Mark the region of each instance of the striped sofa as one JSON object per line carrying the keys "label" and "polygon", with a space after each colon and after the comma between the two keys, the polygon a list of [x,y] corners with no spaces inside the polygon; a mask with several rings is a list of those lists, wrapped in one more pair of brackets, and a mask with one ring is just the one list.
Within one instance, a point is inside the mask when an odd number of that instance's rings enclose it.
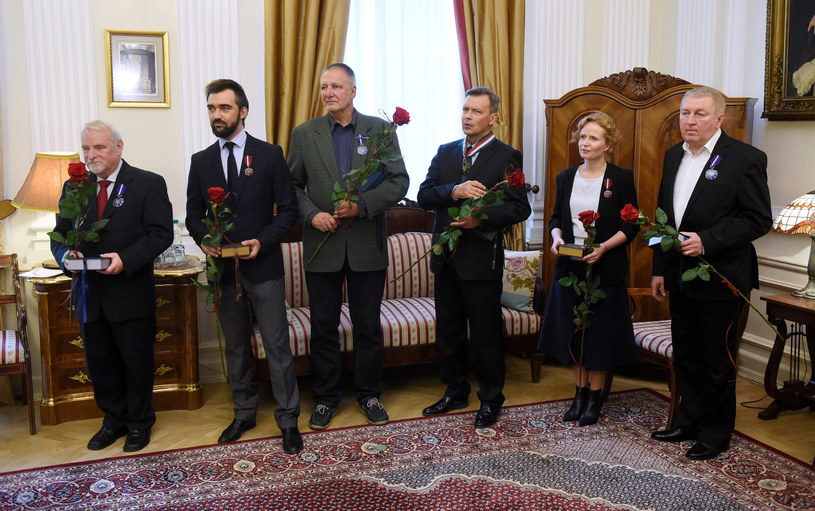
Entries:
{"label": "striped sofa", "polygon": [[[390,262],[380,315],[384,341],[383,366],[399,366],[433,362],[437,360],[435,323],[434,288],[434,276],[429,269],[429,258],[423,256],[431,248],[431,234],[424,232],[392,233],[388,238],[388,251]],[[288,307],[289,332],[296,373],[300,375],[309,373],[310,314],[303,262],[303,242],[282,243],[285,269],[285,294]],[[537,314],[503,308],[502,312],[507,338],[507,351],[518,353],[534,353],[541,319]],[[352,368],[353,333],[346,293],[342,306],[339,336],[345,367]],[[266,357],[256,328],[252,340],[253,352],[258,360]],[[403,277],[396,278],[418,261]]]}

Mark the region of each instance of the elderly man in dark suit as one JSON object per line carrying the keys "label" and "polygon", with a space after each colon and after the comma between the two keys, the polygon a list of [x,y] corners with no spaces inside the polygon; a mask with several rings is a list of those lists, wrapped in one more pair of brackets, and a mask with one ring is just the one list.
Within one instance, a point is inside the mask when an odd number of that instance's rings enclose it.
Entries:
{"label": "elderly man in dark suit", "polygon": [[463,219],[451,218],[447,208],[461,205],[464,200],[483,196],[509,173],[522,167],[522,153],[496,139],[491,128],[498,118],[499,96],[485,86],[467,90],[462,117],[462,128],[466,138],[440,146],[418,193],[420,207],[436,211],[434,239],[449,225],[463,229],[455,253],[432,254],[430,265],[435,277],[436,330],[441,362],[441,380],[447,387],[442,399],[422,411],[424,415],[437,415],[467,406],[470,387],[467,378],[468,328],[476,359],[481,405],[475,420],[476,428],[485,428],[496,423],[504,399],[503,390],[505,374],[504,351],[504,334],[500,300],[502,284],[504,253],[502,230],[526,219],[532,212],[523,188],[507,185],[504,202],[487,207],[483,221],[472,216]]}
{"label": "elderly man in dark suit", "polygon": [[725,113],[725,101],[720,92],[708,87],[699,87],[686,92],[680,107],[679,124],[684,142],[671,147],[665,154],[658,204],[667,214],[669,225],[675,225],[685,238],[679,251],[655,251],[653,262],[652,296],[663,303],[669,291],[675,366],[680,401],[676,428],[653,432],[652,439],[671,442],[697,440],[685,455],[692,460],[712,459],[727,450],[735,422],[735,393],[736,363],[739,341],[736,335],[738,318],[743,304],[720,279],[681,281],[682,273],[698,265],[701,255],[747,297],[758,284],[757,254],[751,242],[768,232],[772,223],[770,200],[767,182],[767,157],[762,151],[729,137],[720,129]]}
{"label": "elderly man in dark suit", "polygon": [[[67,256],[111,258],[106,270],[76,272],[73,293],[96,403],[104,414],[102,428],[89,440],[88,449],[101,450],[127,434],[124,451],[139,451],[150,443],[150,430],[156,419],[152,404],[154,365],[153,347],[156,333],[156,309],[153,262],[172,242],[172,209],[164,179],[160,175],[130,166],[121,156],[124,144],[120,133],[111,125],[101,121],[94,121],[85,125],[81,135],[83,158],[96,184],[97,200],[89,200],[84,225],[88,226],[99,220],[109,220],[99,233],[99,243],[81,242],[76,251],[61,243],[51,241],[52,254],[64,269],[64,261]],[[54,230],[64,236],[73,228],[72,220],[60,217]]]}
{"label": "elderly man in dark suit", "polygon": [[[386,237],[386,210],[404,197],[410,182],[396,142],[392,152],[397,158],[382,165],[361,190],[359,202],[347,201],[335,208],[331,195],[336,185],[345,186],[342,177],[353,169],[361,168],[367,156],[361,141],[387,126],[386,121],[357,112],[353,105],[356,89],[354,71],[343,63],[334,63],[324,68],[320,81],[321,97],[328,114],[305,122],[293,129],[288,161],[293,176],[303,223],[304,258],[307,262],[317,253],[313,261],[306,263],[306,276],[311,314],[311,364],[316,407],[308,423],[313,430],[327,428],[341,400],[341,368],[338,331],[342,301],[343,282],[347,281],[350,312],[352,324],[356,398],[368,421],[379,426],[390,419],[380,401],[382,373],[381,366],[382,334],[379,317],[388,260]],[[316,248],[327,233],[333,233],[318,252]]]}
{"label": "elderly man in dark suit", "polygon": [[231,260],[225,261],[221,296],[218,312],[225,339],[226,360],[236,417],[217,440],[222,443],[238,440],[244,432],[255,427],[258,394],[252,383],[253,363],[250,344],[252,312],[259,329],[266,354],[273,394],[279,408],[275,410],[275,417],[282,434],[284,450],[290,454],[298,453],[303,446],[297,423],[300,409],[298,388],[293,366],[284,295],[284,269],[280,243],[297,219],[296,197],[287,165],[280,147],[252,137],[244,131],[244,121],[248,113],[248,100],[242,86],[232,80],[220,79],[207,84],[205,91],[212,132],[219,139],[214,144],[192,156],[187,189],[187,229],[208,256],[220,257],[222,247],[203,244],[210,231],[202,221],[211,214],[208,189],[217,186],[230,192],[225,204],[231,211],[230,222],[234,223],[234,231],[226,233],[225,243],[236,242],[251,249],[248,255],[240,256],[238,272]]}

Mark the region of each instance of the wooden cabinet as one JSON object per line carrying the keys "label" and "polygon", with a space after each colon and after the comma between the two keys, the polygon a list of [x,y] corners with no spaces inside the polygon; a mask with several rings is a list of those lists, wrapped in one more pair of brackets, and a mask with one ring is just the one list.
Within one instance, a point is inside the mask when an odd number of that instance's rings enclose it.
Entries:
{"label": "wooden cabinet", "polygon": [[[63,277],[49,279],[34,279],[33,282],[39,308],[43,395],[40,407],[42,425],[52,425],[67,421],[103,416],[93,400],[93,390],[86,363],[78,322],[69,301],[70,280]],[[155,410],[196,409],[202,407],[202,392],[199,382],[198,359],[197,307],[196,286],[191,280],[200,270],[196,268],[191,270],[156,272],[157,333],[155,340],[155,377],[153,403]]]}
{"label": "wooden cabinet", "polygon": [[[614,119],[623,136],[617,146],[614,164],[633,171],[640,209],[653,219],[656,208],[664,155],[667,149],[681,141],[678,120],[680,103],[684,93],[696,86],[681,79],[640,68],[614,74],[572,91],[557,100],[546,100],[547,144],[545,198],[544,259],[543,272],[546,289],[551,286],[555,256],[547,249],[551,244],[548,223],[554,204],[557,174],[569,167],[582,162],[575,143],[570,143],[571,135],[582,117],[594,111],[603,111]],[[726,113],[722,128],[729,136],[750,143],[752,134],[753,98],[726,98]],[[650,287],[652,251],[639,239],[630,245],[630,265],[628,287]]]}

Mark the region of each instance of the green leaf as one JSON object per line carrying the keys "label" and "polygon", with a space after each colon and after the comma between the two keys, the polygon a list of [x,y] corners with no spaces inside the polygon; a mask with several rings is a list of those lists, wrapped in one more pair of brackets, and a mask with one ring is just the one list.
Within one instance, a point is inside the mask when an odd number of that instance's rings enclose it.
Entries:
{"label": "green leaf", "polygon": [[564,287],[571,287],[575,279],[574,275],[572,274],[573,275],[561,277],[558,281],[559,284]]}
{"label": "green leaf", "polygon": [[95,243],[98,243],[101,239],[98,233],[96,232],[90,231],[86,231],[81,233],[81,236],[84,241]]}
{"label": "green leaf", "polygon": [[656,223],[661,224],[666,224],[666,223],[668,219],[667,215],[661,208],[657,208],[656,211]]}
{"label": "green leaf", "polygon": [[453,218],[455,218],[459,217],[460,211],[461,210],[457,207],[451,207],[446,211],[448,211],[448,215]]}
{"label": "green leaf", "polygon": [[97,232],[104,228],[109,221],[109,219],[103,219],[95,222],[91,225],[90,230],[94,232]]}
{"label": "green leaf", "polygon": [[685,282],[691,281],[695,279],[699,275],[698,271],[700,267],[694,267],[696,268],[689,269],[682,273],[682,281]]}
{"label": "green leaf", "polygon": [[472,209],[470,205],[465,202],[462,206],[459,213],[458,218],[466,218],[471,216],[472,214]]}
{"label": "green leaf", "polygon": [[54,241],[58,243],[65,243],[65,239],[63,235],[58,232],[52,231],[47,233],[48,236]]}
{"label": "green leaf", "polygon": [[707,267],[701,264],[698,268],[698,272],[699,278],[703,280],[704,281],[710,281],[710,274],[708,271]]}
{"label": "green leaf", "polygon": [[72,247],[75,246],[77,241],[76,236],[76,231],[72,230],[70,230],[67,234],[65,240],[65,244]]}
{"label": "green leaf", "polygon": [[442,254],[443,250],[443,245],[438,244],[434,244],[432,247],[433,253],[438,256]]}
{"label": "green leaf", "polygon": [[674,247],[674,239],[666,236],[662,238],[660,242],[660,246],[663,252],[666,252],[670,250]]}
{"label": "green leaf", "polygon": [[677,237],[679,233],[678,233],[677,229],[672,226],[666,224],[665,228],[665,232],[672,237]]}

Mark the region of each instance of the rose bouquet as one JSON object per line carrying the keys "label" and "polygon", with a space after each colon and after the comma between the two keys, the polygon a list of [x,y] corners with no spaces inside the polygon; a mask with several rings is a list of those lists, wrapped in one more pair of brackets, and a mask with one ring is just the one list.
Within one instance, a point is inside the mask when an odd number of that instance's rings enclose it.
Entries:
{"label": "rose bouquet", "polygon": [[96,195],[96,182],[90,179],[91,174],[86,168],[83,162],[69,164],[68,169],[69,179],[67,183],[63,198],[59,201],[59,217],[70,220],[73,228],[68,230],[65,235],[55,231],[46,233],[51,239],[68,247],[70,251],[69,257],[73,257],[76,253],[81,242],[99,243],[100,239],[99,231],[108,223],[108,219],[97,220],[89,226],[86,225],[89,200]]}
{"label": "rose bouquet", "polygon": [[[582,366],[585,338],[585,331],[591,326],[591,305],[597,303],[606,297],[605,291],[600,288],[600,277],[593,274],[593,264],[586,264],[585,274],[582,280],[572,272],[558,280],[558,284],[565,287],[572,287],[579,299],[579,303],[573,309],[574,316],[575,332],[581,331],[580,347],[580,361],[571,351],[571,343],[570,350],[572,360],[578,365]],[[578,218],[587,233],[584,245],[593,249],[601,246],[595,242],[597,231],[595,223],[600,218],[600,214],[591,210],[580,212]]]}
{"label": "rose bouquet", "polygon": [[[510,172],[506,173],[504,179],[496,184],[480,197],[467,199],[463,201],[460,207],[448,207],[448,215],[460,221],[470,217],[481,219],[488,218],[486,208],[494,205],[505,198],[505,186],[521,187],[525,186],[525,177],[521,169],[510,168]],[[402,273],[390,282],[394,282],[402,277],[432,252],[436,255],[441,255],[447,250],[450,254],[448,259],[452,259],[455,255],[458,245],[459,239],[463,233],[462,228],[447,225],[439,235],[436,241],[427,252],[414,262]]]}
{"label": "rose bouquet", "polygon": [[[621,212],[621,217],[624,222],[639,225],[646,228],[642,235],[646,242],[656,238],[660,238],[659,247],[664,252],[681,249],[680,232],[674,227],[667,224],[667,214],[660,208],[656,209],[655,220],[652,220],[632,205],[628,203]],[[704,281],[710,281],[712,273],[730,290],[733,295],[740,298],[751,308],[758,313],[767,325],[771,327],[777,336],[781,337],[777,329],[769,320],[737,287],[702,256],[696,258],[700,261],[696,266],[684,271],[681,278],[684,283],[698,278]]]}
{"label": "rose bouquet", "polygon": [[[352,170],[343,176],[345,187],[336,181],[331,197],[336,207],[349,202],[359,202],[360,189],[366,184],[374,173],[385,163],[401,159],[402,155],[393,155],[392,150],[395,143],[395,134],[397,127],[410,123],[410,114],[403,108],[397,106],[390,121],[384,130],[375,133],[369,137],[357,136],[360,143],[358,150],[361,154],[367,155],[366,161],[361,168]],[[310,264],[331,235],[332,231],[328,231],[308,260]]]}
{"label": "rose bouquet", "polygon": [[[231,212],[224,203],[229,194],[221,187],[212,187],[207,190],[210,203],[211,217],[206,217],[201,221],[208,227],[208,235],[202,240],[202,244],[211,247],[221,246],[222,241],[226,238],[226,234],[235,228],[233,223],[224,221]],[[221,296],[221,281],[224,269],[222,259],[206,255],[206,284],[195,280],[196,284],[207,293],[206,304],[212,307],[212,312],[217,312]]]}

